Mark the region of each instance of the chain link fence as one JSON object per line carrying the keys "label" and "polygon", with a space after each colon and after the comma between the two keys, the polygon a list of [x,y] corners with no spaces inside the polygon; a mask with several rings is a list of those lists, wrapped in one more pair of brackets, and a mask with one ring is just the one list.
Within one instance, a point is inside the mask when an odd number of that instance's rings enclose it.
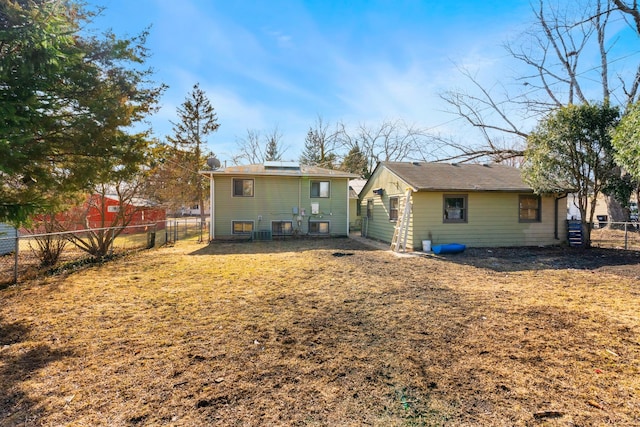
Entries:
{"label": "chain link fence", "polygon": [[[201,222],[199,218],[175,218],[159,222],[125,227],[96,228],[89,230],[76,230],[67,232],[36,234],[23,230],[0,233],[0,288],[31,278],[66,269],[94,261],[94,257],[71,242],[88,243],[97,235],[105,237],[108,233],[120,233],[108,248],[108,257],[136,250],[149,249],[167,244],[172,244],[179,240],[194,238],[204,241],[209,240],[207,222]],[[47,253],[58,254],[51,259],[47,257]]]}
{"label": "chain link fence", "polygon": [[[88,230],[79,230],[60,233],[32,234],[22,230],[18,232],[0,234],[0,288],[26,279],[91,262],[93,257],[70,242],[71,235],[88,240]],[[174,218],[156,223],[126,227],[119,227],[100,229],[91,229],[94,233],[98,231],[109,232],[122,231],[109,248],[109,255],[115,255],[131,251],[152,248],[191,238],[196,238],[202,241],[209,241],[208,220],[202,222],[200,218],[188,217],[186,218]],[[595,222],[592,229],[591,243],[594,247],[640,251],[640,224],[636,222]],[[54,246],[61,245],[59,257],[53,265],[47,265],[43,262],[41,244]],[[365,221],[363,229],[367,230]]]}
{"label": "chain link fence", "polygon": [[591,246],[605,248],[631,250],[640,250],[640,223],[636,222],[612,222],[600,221],[592,224],[591,241]]}

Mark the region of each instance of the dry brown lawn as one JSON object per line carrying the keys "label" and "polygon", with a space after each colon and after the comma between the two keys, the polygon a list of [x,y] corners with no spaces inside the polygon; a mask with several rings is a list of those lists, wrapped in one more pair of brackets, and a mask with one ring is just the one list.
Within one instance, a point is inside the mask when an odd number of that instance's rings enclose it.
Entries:
{"label": "dry brown lawn", "polygon": [[0,426],[144,426],[269,425],[322,426],[567,426],[640,426],[640,273],[638,253],[598,249],[591,252],[555,249],[473,250],[451,257],[419,256],[398,257],[346,239],[201,245],[182,241],[173,247],[141,252],[104,265],[0,290]]}

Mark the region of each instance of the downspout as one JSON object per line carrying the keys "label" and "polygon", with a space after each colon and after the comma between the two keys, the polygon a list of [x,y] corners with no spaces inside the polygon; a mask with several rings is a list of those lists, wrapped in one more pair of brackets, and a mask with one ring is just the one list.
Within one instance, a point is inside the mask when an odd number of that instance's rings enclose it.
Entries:
{"label": "downspout", "polygon": [[346,225],[347,235],[348,237],[350,234],[350,198],[349,183],[349,179],[347,178],[346,182],[347,188],[346,195],[347,193],[346,202],[347,221]]}
{"label": "downspout", "polygon": [[295,219],[299,233],[302,234],[302,230],[301,229],[303,222],[302,214],[301,199],[301,191],[302,177],[299,177],[298,186],[298,213]]}
{"label": "downspout", "polygon": [[554,236],[555,240],[559,240],[559,230],[558,232],[559,224],[558,218],[559,210],[558,201],[560,200],[568,197],[568,193],[565,193],[564,196],[555,198],[554,223]]}

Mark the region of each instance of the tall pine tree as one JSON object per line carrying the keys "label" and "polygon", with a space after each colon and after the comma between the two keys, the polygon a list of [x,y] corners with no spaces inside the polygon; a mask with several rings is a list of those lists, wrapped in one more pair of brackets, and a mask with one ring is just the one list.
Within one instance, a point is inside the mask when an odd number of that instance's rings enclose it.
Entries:
{"label": "tall pine tree", "polygon": [[155,110],[164,86],[149,81],[152,72],[144,67],[147,56],[145,45],[146,32],[137,37],[123,39],[110,32],[97,36],[87,36],[86,28],[95,14],[85,9],[85,3],[78,1],[4,1],[0,5],[0,219],[18,224],[28,219],[31,214],[51,212],[61,209],[75,192],[89,192],[99,185],[127,179],[138,173],[140,165],[147,160],[149,151],[149,131],[131,132],[132,128]]}
{"label": "tall pine tree", "polygon": [[370,175],[368,168],[368,163],[367,159],[357,143],[348,153],[344,158],[340,168],[341,170],[359,175],[362,178],[368,179]]}
{"label": "tall pine tree", "polygon": [[301,164],[321,167],[330,169],[334,169],[337,156],[329,150],[327,142],[322,132],[310,128],[305,139],[305,143],[304,150],[299,159]]}
{"label": "tall pine tree", "polygon": [[201,223],[204,223],[204,179],[198,172],[204,163],[203,148],[207,144],[206,136],[218,130],[219,124],[214,109],[206,95],[197,82],[177,111],[180,121],[173,123],[173,136],[167,138],[184,157],[184,162],[180,166],[185,171],[186,175],[184,194],[192,194],[200,209]]}

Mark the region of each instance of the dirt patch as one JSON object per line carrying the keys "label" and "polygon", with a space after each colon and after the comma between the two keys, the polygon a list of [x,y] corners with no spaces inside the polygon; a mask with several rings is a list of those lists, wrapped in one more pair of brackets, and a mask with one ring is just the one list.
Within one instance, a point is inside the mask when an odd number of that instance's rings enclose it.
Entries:
{"label": "dirt patch", "polygon": [[640,252],[633,250],[594,248],[587,249],[563,247],[547,247],[543,248],[468,248],[464,253],[448,256],[441,258],[453,262],[500,271],[546,270],[546,269],[561,270],[572,269],[599,272],[608,272],[634,278],[640,278]]}
{"label": "dirt patch", "polygon": [[61,278],[49,278],[0,291],[0,425],[218,425],[533,426],[604,425],[632,426],[640,424],[640,290],[636,254],[602,250],[586,253],[565,249],[476,249],[445,257],[427,256],[397,257],[388,252],[373,250],[349,239],[219,244],[206,246],[180,241],[175,247],[138,254]]}

